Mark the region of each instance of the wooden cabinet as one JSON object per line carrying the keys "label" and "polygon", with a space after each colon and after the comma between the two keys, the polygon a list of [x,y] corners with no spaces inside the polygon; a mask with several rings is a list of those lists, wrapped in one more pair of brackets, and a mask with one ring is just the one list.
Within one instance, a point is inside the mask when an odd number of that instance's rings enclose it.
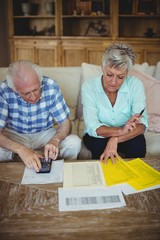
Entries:
{"label": "wooden cabinet", "polygon": [[14,39],[14,60],[20,60],[24,59],[32,61],[44,67],[47,66],[49,67],[58,65],[58,52],[59,48],[58,43],[57,41],[53,41],[48,39],[44,40],[40,39],[30,39],[26,38],[21,39],[17,38],[19,39]]}
{"label": "wooden cabinet", "polygon": [[8,0],[8,10],[9,34],[9,39],[12,44],[13,53],[11,53],[11,61],[19,60],[24,59],[32,61],[44,67],[56,66],[60,64],[58,57],[59,47],[59,41],[57,41],[57,37],[59,33],[57,12],[57,1],[33,0],[24,1],[18,0]]}
{"label": "wooden cabinet", "polygon": [[110,41],[107,41],[95,39],[86,39],[84,42],[84,38],[80,40],[75,38],[71,38],[69,39],[62,40],[61,48],[62,52],[62,62],[63,66],[73,66],[78,66],[83,62],[87,62],[93,64],[97,64],[97,65],[101,64],[101,58],[105,48],[109,45]]}
{"label": "wooden cabinet", "polygon": [[[160,59],[160,0],[67,0],[7,0],[8,12],[8,23],[9,27],[8,31],[9,41],[12,45],[13,52],[10,60],[27,59],[37,63],[42,66],[78,66],[83,62],[87,62],[95,64],[100,64],[102,53],[109,44],[116,41],[124,41],[130,43],[135,49],[137,53],[137,62],[141,63],[145,61],[152,65],[156,64]],[[28,13],[24,8],[24,2],[28,4]]]}
{"label": "wooden cabinet", "polygon": [[10,29],[10,33],[14,36],[33,36],[31,37],[37,36],[41,37],[42,36],[53,36],[53,37],[58,35],[58,25],[57,5],[57,1],[35,0],[8,0],[8,4],[10,8],[9,13],[11,20],[12,27]]}
{"label": "wooden cabinet", "polygon": [[67,1],[63,0],[62,1],[62,18],[61,16],[62,34],[64,36],[75,36],[92,37],[96,36],[97,37],[111,37],[112,35],[112,25],[111,21],[112,19],[110,13],[110,1],[106,0],[92,1],[76,1],[70,0],[70,4],[69,5]]}

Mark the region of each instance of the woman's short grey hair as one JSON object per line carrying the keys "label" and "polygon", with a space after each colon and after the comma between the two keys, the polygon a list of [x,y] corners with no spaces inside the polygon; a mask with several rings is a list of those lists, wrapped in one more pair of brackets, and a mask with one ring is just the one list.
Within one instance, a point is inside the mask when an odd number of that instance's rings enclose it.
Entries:
{"label": "woman's short grey hair", "polygon": [[136,57],[136,53],[135,52],[131,47],[129,44],[123,43],[115,43],[111,45],[110,45],[107,47],[105,52],[102,57],[102,65],[103,69],[107,66],[112,67],[110,68],[114,67],[114,68],[127,70],[127,71],[132,68],[135,62]]}
{"label": "woman's short grey hair", "polygon": [[37,75],[40,82],[41,84],[43,75],[40,67],[36,64],[29,62],[31,61],[23,60],[19,60],[21,61],[17,61],[10,64],[8,69],[7,72],[6,78],[7,80],[8,86],[15,91],[16,91],[14,80],[14,79],[18,78],[17,77],[22,79],[23,82],[23,79],[19,73],[21,68],[21,66],[25,66],[25,65],[33,70],[34,70]]}

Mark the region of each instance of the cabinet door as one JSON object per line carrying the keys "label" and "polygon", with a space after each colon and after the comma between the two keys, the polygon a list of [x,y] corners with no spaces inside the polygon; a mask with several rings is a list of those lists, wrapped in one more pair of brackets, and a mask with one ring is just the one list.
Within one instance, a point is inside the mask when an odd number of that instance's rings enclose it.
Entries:
{"label": "cabinet door", "polygon": [[111,42],[110,41],[98,40],[93,44],[92,42],[88,41],[87,43],[86,52],[87,52],[86,56],[87,56],[86,58],[87,62],[93,64],[97,65],[101,65],[102,57],[102,56],[104,53],[107,46],[111,44]]}
{"label": "cabinet door", "polygon": [[82,62],[85,62],[85,48],[80,46],[63,46],[62,49],[62,65],[65,66],[80,66]]}
{"label": "cabinet door", "polygon": [[48,39],[44,40],[40,39],[42,40],[36,40],[35,43],[35,62],[41,66],[44,67],[51,67],[58,66],[59,64],[58,59],[59,41],[55,40],[51,39],[53,40]]}
{"label": "cabinet door", "polygon": [[140,45],[139,47],[140,44],[136,44],[135,42],[130,44],[133,48],[136,53],[136,61],[134,61],[138,64],[140,64],[144,62],[144,47],[143,49]]}
{"label": "cabinet door", "polygon": [[36,63],[43,67],[50,67],[57,66],[55,54],[55,49],[48,49],[42,46],[38,46],[36,49]]}
{"label": "cabinet door", "polygon": [[14,48],[14,57],[13,61],[22,60],[28,60],[34,62],[35,56],[34,46],[27,46],[19,45],[15,45]]}
{"label": "cabinet door", "polygon": [[160,45],[158,46],[156,47],[158,48],[152,47],[151,47],[145,50],[145,61],[148,62],[149,65],[156,65],[158,61],[159,63],[160,59]]}
{"label": "cabinet door", "polygon": [[28,39],[16,39],[14,42],[14,61],[19,60],[27,60],[32,61],[32,62],[44,67],[47,66],[49,67],[54,66],[58,66],[58,62],[57,58],[58,54],[58,42],[56,41],[45,39],[47,40],[42,40],[36,39],[32,40]]}
{"label": "cabinet door", "polygon": [[97,49],[93,48],[95,49],[88,48],[87,51],[87,58],[88,58],[87,62],[93,64],[97,65],[101,65],[102,56],[104,52],[104,50]]}

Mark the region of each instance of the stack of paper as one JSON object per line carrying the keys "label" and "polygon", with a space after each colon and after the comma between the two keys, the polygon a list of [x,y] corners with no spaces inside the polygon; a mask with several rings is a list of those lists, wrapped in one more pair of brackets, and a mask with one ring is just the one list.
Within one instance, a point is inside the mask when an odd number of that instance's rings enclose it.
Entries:
{"label": "stack of paper", "polygon": [[[123,160],[120,161],[116,160],[116,164],[112,164],[111,160],[109,160],[107,164],[101,163],[107,187],[116,184],[120,184],[125,183],[132,187],[128,188],[128,193],[127,193],[127,189],[125,189],[121,184],[122,190],[125,194],[127,194],[129,194],[145,190],[159,188],[160,186],[160,172],[159,172],[147,164],[139,158],[126,162]],[[130,190],[133,189],[133,191]]]}
{"label": "stack of paper", "polygon": [[59,210],[64,211],[83,210],[108,208],[121,207],[125,206],[125,202],[122,193],[127,194],[132,194],[140,191],[144,191],[160,187],[160,173],[151,167],[139,158],[126,162],[122,158],[121,162],[116,159],[116,164],[113,164],[111,160],[108,161],[107,164],[101,163],[99,161],[81,162],[68,163],[64,163],[64,177],[63,188],[59,188]]}
{"label": "stack of paper", "polygon": [[125,194],[131,194],[142,191],[158,188],[160,187],[160,173],[151,167],[139,158],[126,162],[122,158],[119,162],[116,158],[116,164],[112,163],[111,159],[108,160],[107,164],[102,163],[99,161],[89,161],[64,163],[64,160],[55,161],[52,165],[51,172],[47,174],[37,174],[34,169],[25,168],[22,180],[22,184],[41,184],[63,182],[63,188],[58,188],[59,194],[59,210],[62,211],[85,210],[94,209],[102,209],[109,208],[122,207],[126,205],[123,197],[122,192]]}

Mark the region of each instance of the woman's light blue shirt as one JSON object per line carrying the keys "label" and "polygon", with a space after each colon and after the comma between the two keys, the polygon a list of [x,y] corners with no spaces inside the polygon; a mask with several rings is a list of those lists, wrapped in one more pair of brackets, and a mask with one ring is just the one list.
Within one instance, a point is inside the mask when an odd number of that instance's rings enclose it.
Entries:
{"label": "woman's light blue shirt", "polygon": [[[90,80],[84,82],[82,86],[82,94],[83,114],[85,125],[85,133],[88,133],[90,136],[102,138],[98,136],[95,130],[101,126],[116,127],[120,127],[126,124],[126,122],[130,119],[133,114],[139,113],[145,108],[146,110],[146,98],[144,89],[143,84],[140,80],[133,76],[127,76],[123,83],[118,92],[116,101],[113,107],[108,97],[105,93],[102,85],[101,76],[94,79]],[[148,117],[145,109],[143,114],[144,118],[141,118],[141,122],[148,128]]]}

